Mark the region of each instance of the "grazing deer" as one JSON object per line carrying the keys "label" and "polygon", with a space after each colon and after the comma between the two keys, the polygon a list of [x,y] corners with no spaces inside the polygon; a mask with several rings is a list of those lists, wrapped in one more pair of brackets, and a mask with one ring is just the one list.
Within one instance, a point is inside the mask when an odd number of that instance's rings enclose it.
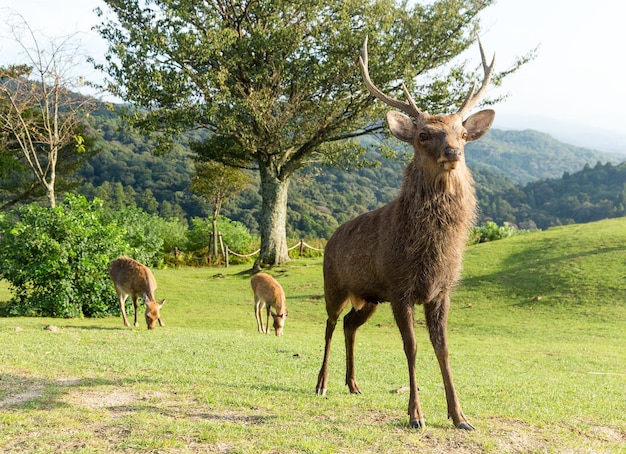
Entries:
{"label": "grazing deer", "polygon": [[120,257],[113,261],[109,267],[109,274],[114,284],[125,326],[129,326],[125,308],[125,302],[128,296],[132,298],[135,310],[134,319],[134,326],[139,327],[137,319],[138,307],[137,299],[142,298],[145,305],[145,317],[148,329],[154,329],[158,320],[160,326],[165,326],[160,317],[160,309],[166,300],[155,301],[154,294],[157,287],[156,281],[150,269],[139,262],[127,257]]}
{"label": "grazing deer", "polygon": [[[260,272],[254,275],[251,279],[251,286],[254,294],[255,314],[259,333],[269,333],[269,317],[272,316],[273,320],[273,326],[276,336],[282,335],[285,321],[288,314],[285,295],[282,287],[273,277],[268,274]],[[263,329],[262,310],[265,305],[266,309],[266,325]],[[275,307],[276,313],[271,312],[271,307]]]}
{"label": "grazing deer", "polygon": [[339,316],[349,302],[353,307],[343,320],[346,349],[346,383],[351,393],[361,394],[354,372],[354,344],[357,329],[371,317],[381,302],[390,302],[395,319],[400,331],[408,364],[410,391],[408,410],[410,425],[420,429],[426,425],[419,400],[415,365],[417,349],[414,332],[414,304],[423,305],[428,329],[444,382],[448,413],[457,428],[474,430],[463,413],[455,391],[448,357],[447,322],[451,291],[459,279],[462,257],[469,230],[475,220],[476,203],[472,177],[464,159],[464,144],[481,138],[489,129],[495,116],[494,110],[484,110],[463,119],[484,95],[492,75],[494,62],[487,66],[482,46],[479,42],[485,76],[478,91],[473,87],[456,114],[432,116],[420,110],[404,85],[405,102],[386,95],[371,82],[368,70],[367,38],[364,43],[360,64],[365,84],[372,95],[387,104],[404,112],[388,111],[387,120],[391,132],[396,138],[413,145],[414,157],[405,170],[404,180],[398,197],[383,207],[361,215],[339,227],[326,245],[324,259],[324,291],[328,316],[325,337],[325,351],[316,390],[321,396],[326,393],[331,339]]}

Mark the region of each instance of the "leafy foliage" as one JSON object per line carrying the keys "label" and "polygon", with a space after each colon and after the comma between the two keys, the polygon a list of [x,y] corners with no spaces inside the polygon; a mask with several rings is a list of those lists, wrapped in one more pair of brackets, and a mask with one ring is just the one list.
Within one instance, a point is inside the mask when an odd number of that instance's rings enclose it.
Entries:
{"label": "leafy foliage", "polygon": [[506,223],[499,227],[494,221],[486,221],[483,225],[473,228],[470,234],[470,244],[484,243],[485,242],[494,241],[508,238],[516,234],[521,233],[513,226]]}
{"label": "leafy foliage", "polygon": [[[110,45],[102,68],[109,76],[107,89],[135,107],[126,118],[143,132],[158,139],[160,146],[169,146],[172,136],[199,128],[209,132],[192,146],[201,159],[259,170],[264,207],[260,221],[261,263],[279,264],[286,260],[286,237],[287,186],[294,173],[316,162],[340,165],[348,161],[363,162],[364,146],[352,138],[382,131],[382,105],[375,103],[362,83],[355,59],[365,36],[369,35],[373,54],[371,68],[378,86],[399,94],[398,79],[405,80],[410,91],[419,93],[424,110],[444,112],[459,101],[473,74],[452,61],[473,42],[480,11],[491,4],[491,0],[457,0],[410,4],[393,0],[372,0],[364,2],[316,0],[300,3],[284,0],[230,3],[226,8],[212,3],[165,0],[106,0],[108,11],[100,11],[103,22],[96,28]],[[428,72],[444,68],[435,80]]]}
{"label": "leafy foliage", "polygon": [[100,200],[89,202],[82,196],[68,195],[62,204],[54,208],[45,208],[35,204],[27,205],[7,213],[0,218],[0,273],[11,285],[14,295],[8,306],[8,314],[13,315],[33,315],[59,317],[98,317],[115,313],[119,308],[108,275],[108,265],[117,256],[128,255],[150,264],[163,243],[162,232],[153,225],[166,223],[147,214],[131,210],[116,213],[104,209]]}
{"label": "leafy foliage", "polygon": [[62,205],[54,208],[44,208],[35,204],[25,206],[4,216],[0,223],[0,269],[4,278],[10,282],[14,295],[9,304],[9,314],[14,315],[32,315],[62,317],[101,316],[113,313],[117,306],[115,297],[111,290],[107,270],[111,259],[127,251],[129,245],[125,242],[123,229],[115,224],[102,224],[101,204],[97,202],[88,203],[83,197],[69,196]]}

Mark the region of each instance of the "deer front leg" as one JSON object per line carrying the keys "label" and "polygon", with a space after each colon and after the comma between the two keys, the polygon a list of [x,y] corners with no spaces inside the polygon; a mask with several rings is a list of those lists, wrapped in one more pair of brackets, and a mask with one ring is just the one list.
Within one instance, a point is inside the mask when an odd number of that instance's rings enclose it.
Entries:
{"label": "deer front leg", "polygon": [[349,313],[345,316],[343,321],[344,325],[344,331],[346,350],[346,384],[352,394],[362,394],[355,379],[354,364],[354,346],[357,329],[362,325],[373,315],[377,308],[377,304],[367,303],[359,310],[352,308]]}
{"label": "deer front leg", "polygon": [[268,304],[266,304],[266,319],[265,334],[269,334],[269,323],[271,316],[270,317],[271,310],[271,306]]}
{"label": "deer front leg", "polygon": [[127,298],[127,295],[121,295],[121,293],[118,297],[118,300],[123,319],[124,325],[124,326],[128,327],[129,325],[125,309],[125,302]]}
{"label": "deer front leg", "polygon": [[407,305],[397,306],[392,306],[393,311],[396,322],[401,334],[408,367],[410,392],[408,406],[409,423],[412,428],[420,429],[425,428],[425,421],[419,400],[418,389],[415,366],[417,350],[414,329],[413,305]]}
{"label": "deer front leg", "polygon": [[325,348],[323,362],[318,375],[318,380],[316,388],[316,394],[324,396],[327,392],[328,370],[331,343],[333,334],[336,327],[337,320],[336,318],[332,319],[329,317],[326,324],[325,339]]}
{"label": "deer front leg", "polygon": [[452,418],[454,424],[457,428],[467,430],[474,430],[474,428],[469,422],[463,413],[454,387],[451,370],[449,362],[449,355],[447,341],[447,324],[448,312],[450,303],[449,296],[446,294],[439,299],[424,305],[425,316],[431,340],[440,368],[444,384],[449,417]]}
{"label": "deer front leg", "polygon": [[133,296],[134,312],[134,325],[135,327],[139,327],[139,323],[137,318],[138,314],[138,298],[134,297]]}
{"label": "deer front leg", "polygon": [[263,305],[261,301],[255,299],[255,316],[257,324],[257,328],[259,333],[263,333],[262,316],[262,307]]}

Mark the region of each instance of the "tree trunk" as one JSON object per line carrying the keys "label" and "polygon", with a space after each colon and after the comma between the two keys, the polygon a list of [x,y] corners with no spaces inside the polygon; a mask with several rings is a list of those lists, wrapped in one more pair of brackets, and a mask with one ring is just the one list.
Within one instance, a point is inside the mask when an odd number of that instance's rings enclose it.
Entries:
{"label": "tree trunk", "polygon": [[217,221],[217,217],[214,215],[212,219],[212,259],[215,263],[216,262],[218,257],[219,252],[218,233]]}
{"label": "tree trunk", "polygon": [[47,195],[50,206],[50,208],[55,208],[56,206],[56,197],[55,193],[54,182],[53,181],[50,183],[45,185],[46,195]]}
{"label": "tree trunk", "polygon": [[287,206],[287,196],[290,178],[280,178],[272,171],[271,164],[259,163],[260,171],[262,203],[262,215],[260,227],[261,235],[261,246],[260,255],[256,267],[266,265],[281,265],[289,260],[286,236]]}

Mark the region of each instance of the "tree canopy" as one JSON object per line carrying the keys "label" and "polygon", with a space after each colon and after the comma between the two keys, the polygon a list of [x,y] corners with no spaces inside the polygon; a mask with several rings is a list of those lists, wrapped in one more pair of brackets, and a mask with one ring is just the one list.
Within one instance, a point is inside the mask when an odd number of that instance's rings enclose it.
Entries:
{"label": "tree canopy", "polygon": [[444,114],[461,101],[475,72],[454,59],[470,45],[479,26],[477,15],[493,0],[445,0],[409,5],[407,1],[383,0],[312,0],[304,3],[291,0],[216,0],[202,1],[158,0],[105,0],[109,11],[100,11],[102,22],[96,29],[110,43],[105,62],[97,65],[107,73],[106,89],[135,106],[128,119],[143,132],[158,138],[163,147],[176,135],[200,128],[209,133],[191,146],[202,159],[219,161],[228,165],[259,169],[263,207],[260,223],[262,264],[277,264],[287,259],[285,230],[289,181],[296,171],[316,162],[345,166],[363,164],[366,149],[352,138],[382,131],[383,106],[373,101],[362,82],[357,60],[365,36],[370,38],[370,71],[375,85],[400,98],[402,80],[425,111]]}

